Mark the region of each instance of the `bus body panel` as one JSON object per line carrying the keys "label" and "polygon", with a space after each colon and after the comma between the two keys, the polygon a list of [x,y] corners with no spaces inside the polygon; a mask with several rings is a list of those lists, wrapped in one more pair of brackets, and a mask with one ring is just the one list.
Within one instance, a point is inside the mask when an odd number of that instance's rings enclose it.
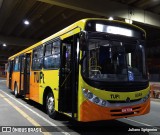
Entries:
{"label": "bus body panel", "polygon": [[40,78],[39,80],[40,76],[40,71],[31,71],[30,74],[30,100],[31,98],[34,102],[35,101],[39,103],[39,93],[40,83],[39,85]]}
{"label": "bus body panel", "polygon": [[[122,102],[126,101],[126,98],[130,97],[130,100],[137,100],[143,98],[148,95],[149,95],[150,87],[140,90],[133,92],[114,92],[107,90],[101,90],[93,87],[87,84],[83,79],[81,75],[81,67],[80,65],[79,71],[78,96],[78,116],[77,120],[80,121],[85,122],[101,120],[108,120],[121,118],[134,116],[143,115],[149,113],[150,109],[150,98],[147,99],[144,103],[133,105],[123,106],[125,107],[120,106],[114,107],[116,106],[110,107],[104,107],[91,102],[85,97],[82,89],[86,89],[93,93],[95,95],[103,100],[118,101],[122,101]],[[124,108],[132,108],[132,114],[128,114],[128,115],[122,112],[123,107]],[[119,95],[118,99],[116,98],[114,98],[110,95]],[[80,59],[82,56],[82,51],[80,54]]]}
{"label": "bus body panel", "polygon": [[39,103],[42,104],[43,104],[43,98],[44,92],[48,86],[50,89],[51,89],[54,95],[55,101],[55,110],[59,111],[58,110],[58,92],[59,88],[58,90],[59,84],[59,70],[55,69],[51,70],[44,70],[40,72],[43,72],[43,76],[40,82],[39,95]]}
{"label": "bus body panel", "polygon": [[12,77],[12,81],[11,90],[14,91],[15,84],[16,82],[18,89],[18,93],[20,89],[19,84],[20,80],[19,75],[20,77],[20,72],[14,72],[13,70]]}
{"label": "bus body panel", "polygon": [[95,95],[100,98],[104,100],[121,101],[125,101],[128,96],[130,99],[131,100],[135,100],[145,97],[149,92],[149,87],[145,89],[132,92],[115,92],[105,89],[107,90],[102,90],[92,87],[85,83],[84,83],[83,87],[81,89],[85,88],[87,89]]}
{"label": "bus body panel", "polygon": [[[98,89],[92,87],[85,83],[81,76],[79,78],[79,84],[78,95],[79,93],[78,102],[78,121],[89,122],[89,121],[106,120],[116,119],[120,118],[127,117],[142,115],[149,113],[150,109],[150,98],[148,98],[146,102],[139,104],[133,105],[129,105],[129,103],[128,102],[128,106],[120,106],[120,104],[115,107],[116,106],[110,107],[104,107],[91,102],[85,97],[83,92],[82,89],[84,89],[84,88],[90,91],[99,98],[105,100],[117,101],[122,102],[120,101],[125,102],[128,97],[131,99],[129,100],[137,100],[143,98],[147,95],[149,95],[149,87],[143,90],[132,92],[114,92],[102,90],[98,90]],[[121,112],[123,108],[132,108],[132,114],[125,115],[125,113]],[[110,95],[116,95],[115,94],[122,98],[115,99],[110,97],[112,96]],[[138,97],[136,96],[139,95]]]}
{"label": "bus body panel", "polygon": [[8,82],[9,78],[9,71],[7,69],[6,81],[7,79],[6,84],[7,88],[9,88],[9,80]]}
{"label": "bus body panel", "polygon": [[[147,102],[146,102],[142,104],[131,106],[132,110],[133,110],[131,114],[129,113],[125,113],[121,112],[122,108],[122,107],[111,108],[103,107],[97,105],[89,101],[87,101],[87,100],[82,103],[80,107],[80,116],[79,121],[87,122],[89,121],[106,120],[118,119],[121,118],[135,116],[143,115],[149,113],[150,109],[150,101],[148,98]],[[139,108],[141,109],[136,109]]]}
{"label": "bus body panel", "polygon": [[74,35],[80,32],[81,31],[81,27],[77,27],[75,26],[73,27],[74,29],[72,31],[65,34],[59,37],[62,39],[62,40],[66,38]]}

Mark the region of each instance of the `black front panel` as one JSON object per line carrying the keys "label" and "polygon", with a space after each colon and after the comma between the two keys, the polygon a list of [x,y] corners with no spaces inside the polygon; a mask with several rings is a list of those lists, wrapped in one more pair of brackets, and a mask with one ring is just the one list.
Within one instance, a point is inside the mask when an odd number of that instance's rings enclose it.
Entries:
{"label": "black front panel", "polygon": [[127,35],[131,37],[139,38],[140,39],[144,39],[145,37],[145,32],[140,29],[136,27],[126,23],[118,22],[114,21],[94,20],[90,20],[88,21],[87,22],[85,28],[86,31],[91,32],[100,32],[113,34],[118,35]]}

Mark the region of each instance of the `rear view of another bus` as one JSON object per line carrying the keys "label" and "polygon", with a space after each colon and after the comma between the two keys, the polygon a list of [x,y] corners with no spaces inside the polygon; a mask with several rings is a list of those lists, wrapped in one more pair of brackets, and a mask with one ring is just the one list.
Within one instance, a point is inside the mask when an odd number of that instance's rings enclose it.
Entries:
{"label": "rear view of another bus", "polygon": [[147,73],[145,55],[145,32],[140,28],[136,26],[116,21],[110,21],[104,20],[92,19],[86,21],[85,31],[81,33],[80,44],[81,48],[81,52],[80,61],[81,65],[80,68],[78,92],[79,96],[78,100],[79,110],[78,121],[87,121],[106,120],[142,115],[148,113],[150,109],[149,87],[149,83]]}

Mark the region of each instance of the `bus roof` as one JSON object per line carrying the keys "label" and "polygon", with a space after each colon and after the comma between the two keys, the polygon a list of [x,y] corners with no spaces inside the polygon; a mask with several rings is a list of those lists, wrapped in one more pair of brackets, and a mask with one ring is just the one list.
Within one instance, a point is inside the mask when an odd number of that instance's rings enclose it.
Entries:
{"label": "bus roof", "polygon": [[[55,38],[59,38],[57,37],[61,38],[62,35],[68,32],[69,32],[75,28],[81,28],[79,29],[84,30],[86,22],[89,20],[102,20],[109,21],[111,20],[101,18],[85,18],[87,19],[83,19],[76,22],[67,27],[52,35],[42,40],[37,43],[36,43],[25,49],[8,58],[10,60],[14,59],[14,57],[18,56],[24,53],[26,53],[38,46],[43,44],[48,41]],[[121,23],[132,26],[133,27],[135,27],[139,29],[145,33],[146,34],[144,30],[141,28],[135,25],[131,24],[116,20],[112,20],[114,22]]]}

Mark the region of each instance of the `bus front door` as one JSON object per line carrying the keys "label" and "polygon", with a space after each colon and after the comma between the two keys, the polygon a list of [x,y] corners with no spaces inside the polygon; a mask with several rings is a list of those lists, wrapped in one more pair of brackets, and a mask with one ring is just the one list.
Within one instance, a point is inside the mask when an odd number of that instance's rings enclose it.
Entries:
{"label": "bus front door", "polygon": [[13,60],[9,61],[9,89],[11,89],[12,83],[12,79],[13,67]]}
{"label": "bus front door", "polygon": [[21,93],[19,94],[24,95],[29,94],[29,88],[30,84],[29,86],[30,80],[30,63],[31,57],[30,59],[31,55],[30,53],[28,54],[24,54],[26,55],[21,56],[21,64],[20,68],[21,66],[20,73],[20,83]]}
{"label": "bus front door", "polygon": [[64,112],[71,114],[73,118],[73,114],[77,111],[76,108],[76,96],[77,98],[76,91],[77,91],[76,86],[77,85],[76,80],[77,80],[76,77],[77,74],[76,73],[77,70],[76,65],[77,64],[76,59],[77,58],[76,54],[76,47],[75,38],[74,36],[69,38],[68,38],[62,41],[61,50],[61,62],[60,73],[59,90],[59,99],[58,110]]}

